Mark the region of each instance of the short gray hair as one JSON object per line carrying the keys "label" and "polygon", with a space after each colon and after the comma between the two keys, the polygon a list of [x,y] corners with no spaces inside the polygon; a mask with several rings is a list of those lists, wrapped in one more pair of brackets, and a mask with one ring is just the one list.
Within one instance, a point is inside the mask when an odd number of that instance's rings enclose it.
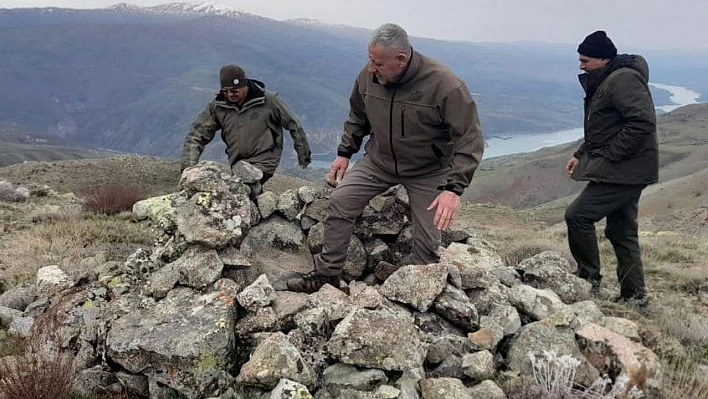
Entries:
{"label": "short gray hair", "polygon": [[377,28],[372,34],[370,45],[375,45],[380,44],[387,47],[410,54],[411,50],[411,45],[406,31],[398,25],[391,23],[387,23]]}

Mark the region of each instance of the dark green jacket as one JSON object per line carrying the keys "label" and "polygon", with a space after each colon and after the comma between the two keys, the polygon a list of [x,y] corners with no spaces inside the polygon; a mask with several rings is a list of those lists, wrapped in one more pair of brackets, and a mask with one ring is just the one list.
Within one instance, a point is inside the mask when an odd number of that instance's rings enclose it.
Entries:
{"label": "dark green jacket", "polygon": [[461,194],[469,184],[482,157],[484,145],[476,104],[465,84],[443,65],[413,50],[408,69],[398,82],[388,85],[380,84],[373,73],[368,72],[368,67],[364,67],[356,79],[350,98],[350,110],[337,154],[348,158],[360,150],[364,137],[371,135],[366,147],[366,154],[374,164],[394,175],[406,177],[424,176],[439,169],[449,169],[446,185],[439,188]]}
{"label": "dark green jacket", "polygon": [[593,181],[603,183],[647,185],[658,181],[658,150],[655,109],[648,85],[648,65],[642,56],[622,54],[616,57],[603,68],[579,76],[580,82],[586,92],[585,103],[584,142],[574,155],[580,161],[573,173],[572,178],[576,180]]}
{"label": "dark green jacket", "polygon": [[311,154],[306,135],[299,120],[295,117],[284,102],[273,92],[266,91],[254,81],[249,81],[249,94],[241,108],[225,100],[222,94],[216,100],[211,102],[198,117],[187,135],[181,159],[182,168],[195,165],[199,160],[204,148],[213,138],[218,130],[221,130],[221,136],[226,145],[226,152],[231,167],[240,160],[247,161],[263,171],[272,175],[278,166],[283,148],[282,128],[287,129],[292,136],[299,164],[304,167],[310,163]]}

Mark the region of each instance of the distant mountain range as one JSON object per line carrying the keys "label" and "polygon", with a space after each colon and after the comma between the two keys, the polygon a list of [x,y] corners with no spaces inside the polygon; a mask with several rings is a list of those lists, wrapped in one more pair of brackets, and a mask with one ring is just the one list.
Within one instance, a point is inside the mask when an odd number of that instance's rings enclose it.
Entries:
{"label": "distant mountain range", "polygon": [[[169,157],[177,156],[190,123],[211,99],[218,88],[218,70],[223,64],[235,63],[243,66],[250,76],[264,81],[269,88],[278,91],[303,121],[315,152],[330,152],[336,145],[348,107],[348,98],[354,78],[367,61],[368,30],[307,20],[277,21],[205,3],[171,3],[153,7],[119,4],[105,9],[85,10],[54,8],[0,9],[0,121],[86,146]],[[577,55],[573,46],[530,44],[492,44],[413,38],[414,48],[447,64],[466,82],[478,101],[484,132],[488,135],[550,131],[578,126],[581,122],[582,92],[577,82]],[[654,82],[687,86],[708,96],[708,54],[664,53],[648,54]],[[224,147],[218,143],[211,146],[207,154],[218,158]]]}

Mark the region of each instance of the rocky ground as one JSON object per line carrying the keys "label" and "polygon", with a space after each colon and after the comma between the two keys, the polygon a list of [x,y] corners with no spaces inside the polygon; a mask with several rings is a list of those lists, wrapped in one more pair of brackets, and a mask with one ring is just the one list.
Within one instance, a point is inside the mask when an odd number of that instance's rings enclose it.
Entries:
{"label": "rocky ground", "polygon": [[[340,288],[328,286],[310,295],[286,292],[284,282],[295,271],[309,271],[313,254],[320,250],[328,189],[318,184],[307,186],[280,176],[261,189],[256,172],[244,166],[236,179],[220,174],[221,166],[208,163],[188,171],[176,183],[167,178],[152,180],[165,196],[138,203],[131,214],[115,218],[151,230],[154,240],[126,251],[123,258],[83,253],[84,260],[49,266],[34,258],[36,274],[31,284],[15,285],[5,275],[6,291],[0,295],[0,317],[11,336],[41,337],[74,356],[77,375],[72,387],[82,395],[112,394],[159,398],[394,398],[409,399],[575,397],[614,397],[698,397],[678,390],[668,358],[691,359],[681,363],[700,366],[702,357],[690,355],[707,341],[705,318],[692,316],[688,303],[705,301],[699,265],[706,257],[701,241],[671,240],[653,235],[646,249],[648,282],[654,303],[647,313],[607,301],[616,291],[608,243],[602,242],[608,282],[600,299],[591,297],[588,284],[572,275],[574,267],[565,249],[563,227],[535,221],[533,213],[515,211],[503,206],[464,204],[453,231],[445,233],[443,257],[439,264],[397,267],[411,246],[405,191],[395,189],[372,202],[357,227]],[[72,197],[30,188],[25,202],[1,202],[5,215],[4,245],[0,251],[47,221],[37,217],[35,205],[69,207],[81,202]],[[22,165],[36,171],[33,188],[59,168]],[[693,274],[669,274],[664,267],[679,262]],[[123,168],[135,172],[134,183],[157,167]],[[672,317],[667,316],[662,300],[673,301]],[[20,174],[0,170],[0,177]],[[61,331],[58,338],[47,331]]]}

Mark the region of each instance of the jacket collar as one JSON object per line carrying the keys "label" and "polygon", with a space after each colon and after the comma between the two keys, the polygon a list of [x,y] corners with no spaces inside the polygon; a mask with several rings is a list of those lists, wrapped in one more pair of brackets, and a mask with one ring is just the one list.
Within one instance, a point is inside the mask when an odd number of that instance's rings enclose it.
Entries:
{"label": "jacket collar", "polygon": [[258,80],[249,79],[248,83],[249,91],[242,105],[240,106],[232,102],[226,101],[225,97],[217,97],[216,104],[221,107],[225,108],[234,109],[240,112],[243,112],[251,108],[265,103],[265,84]]}

